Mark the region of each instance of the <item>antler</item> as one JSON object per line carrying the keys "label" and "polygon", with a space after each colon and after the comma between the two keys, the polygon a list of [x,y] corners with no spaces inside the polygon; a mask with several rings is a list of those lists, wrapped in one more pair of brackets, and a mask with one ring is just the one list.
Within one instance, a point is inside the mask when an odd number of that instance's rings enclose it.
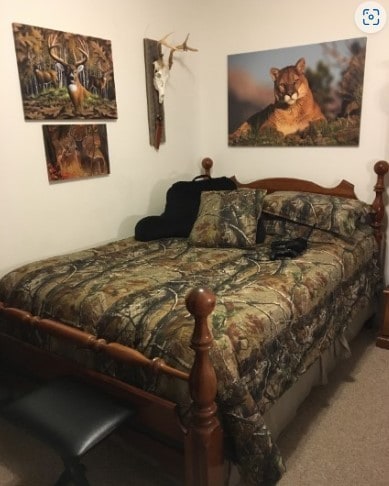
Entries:
{"label": "antler", "polygon": [[[61,46],[57,42],[58,37],[57,34],[50,34],[48,37],[47,42],[50,56],[56,61],[60,63],[61,65],[66,66],[70,65],[63,59],[53,52],[52,50]],[[81,53],[83,55],[81,59],[75,61],[75,66],[77,67],[83,64],[88,60],[89,56],[88,48],[87,44],[83,40],[79,38],[78,40],[78,44],[77,48]]]}
{"label": "antler", "polygon": [[192,51],[197,52],[198,50],[197,48],[193,48],[187,45],[187,42],[190,34],[188,33],[186,37],[184,42],[176,47],[177,50],[190,51]]}
{"label": "antler", "polygon": [[58,62],[62,65],[68,65],[65,61],[52,51],[54,49],[61,46],[57,43],[57,34],[50,34],[47,39],[47,41],[49,53],[53,60],[57,61]]}
{"label": "antler", "polygon": [[159,40],[158,43],[170,49],[169,60],[169,69],[171,69],[173,62],[173,56],[174,52],[178,50],[185,51],[191,51],[196,52],[199,50],[198,49],[188,46],[187,43],[189,36],[189,32],[187,35],[183,43],[178,45],[174,46],[168,43],[167,38],[173,33],[169,33]]}
{"label": "antler", "polygon": [[77,48],[83,55],[83,57],[79,60],[75,62],[75,65],[78,66],[87,62],[89,58],[89,51],[88,46],[86,42],[80,38],[78,38],[78,44]]}

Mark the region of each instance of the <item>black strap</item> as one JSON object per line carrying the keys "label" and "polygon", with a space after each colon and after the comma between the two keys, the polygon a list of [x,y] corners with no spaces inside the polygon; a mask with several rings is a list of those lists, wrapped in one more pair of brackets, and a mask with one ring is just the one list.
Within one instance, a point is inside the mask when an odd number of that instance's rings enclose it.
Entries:
{"label": "black strap", "polygon": [[194,181],[204,179],[211,179],[211,176],[206,174],[201,174],[203,175],[199,175],[193,178],[192,181]]}

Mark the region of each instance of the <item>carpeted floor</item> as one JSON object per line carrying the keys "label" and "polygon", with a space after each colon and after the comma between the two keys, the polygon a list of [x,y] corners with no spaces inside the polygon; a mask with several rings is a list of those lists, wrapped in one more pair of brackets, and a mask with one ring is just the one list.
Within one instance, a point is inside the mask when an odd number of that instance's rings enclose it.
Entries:
{"label": "carpeted floor", "polygon": [[[389,350],[383,350],[374,346],[373,331],[363,330],[352,344],[352,357],[340,363],[330,377],[328,385],[315,388],[301,407],[296,418],[277,441],[285,458],[288,470],[278,486],[389,486]],[[164,473],[157,461],[138,454],[126,444],[119,434],[115,434],[87,454],[83,460],[87,467],[91,486],[176,486],[178,482]],[[9,424],[0,419],[0,486],[52,486],[62,468],[60,460],[52,451]]]}
{"label": "carpeted floor", "polygon": [[281,486],[389,486],[389,350],[377,348],[374,343],[374,333],[370,330],[363,330],[351,345],[352,357],[339,364],[330,377],[328,385],[316,388],[302,405],[295,420],[284,432],[278,442],[286,462],[288,470],[280,482]]}

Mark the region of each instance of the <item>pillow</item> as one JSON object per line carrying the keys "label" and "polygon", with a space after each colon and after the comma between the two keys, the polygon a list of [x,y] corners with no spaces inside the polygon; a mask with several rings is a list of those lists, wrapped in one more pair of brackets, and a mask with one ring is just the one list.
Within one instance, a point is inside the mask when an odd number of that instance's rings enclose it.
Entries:
{"label": "pillow", "polygon": [[218,178],[209,178],[193,181],[179,181],[173,184],[167,191],[165,209],[163,213],[159,216],[148,216],[139,220],[135,227],[135,239],[139,241],[148,241],[162,238],[177,237],[188,237],[196,219],[200,203],[200,197],[202,192],[211,190],[215,191],[236,189],[236,184],[229,178],[223,176]]}
{"label": "pillow", "polygon": [[330,232],[346,238],[352,237],[356,229],[364,225],[368,224],[372,210],[371,205],[358,200],[333,196],[310,193],[290,191],[277,191],[266,196],[263,203],[263,212],[267,214],[284,218],[291,221]]}
{"label": "pillow", "polygon": [[199,212],[189,237],[189,242],[195,246],[214,247],[221,247],[250,248],[254,247],[256,243],[257,227],[258,220],[261,213],[263,199],[266,193],[266,190],[258,189],[241,188],[233,191],[211,191],[202,193],[201,198]]}

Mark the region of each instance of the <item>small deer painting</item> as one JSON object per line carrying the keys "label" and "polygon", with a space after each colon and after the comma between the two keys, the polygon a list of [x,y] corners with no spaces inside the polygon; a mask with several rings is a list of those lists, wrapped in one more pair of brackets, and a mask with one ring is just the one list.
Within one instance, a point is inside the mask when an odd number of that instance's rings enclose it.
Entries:
{"label": "small deer painting", "polygon": [[75,179],[105,175],[109,175],[109,162],[107,138],[106,125],[102,124],[63,124],[61,125],[43,125],[43,129],[48,175],[50,181],[58,181]]}

